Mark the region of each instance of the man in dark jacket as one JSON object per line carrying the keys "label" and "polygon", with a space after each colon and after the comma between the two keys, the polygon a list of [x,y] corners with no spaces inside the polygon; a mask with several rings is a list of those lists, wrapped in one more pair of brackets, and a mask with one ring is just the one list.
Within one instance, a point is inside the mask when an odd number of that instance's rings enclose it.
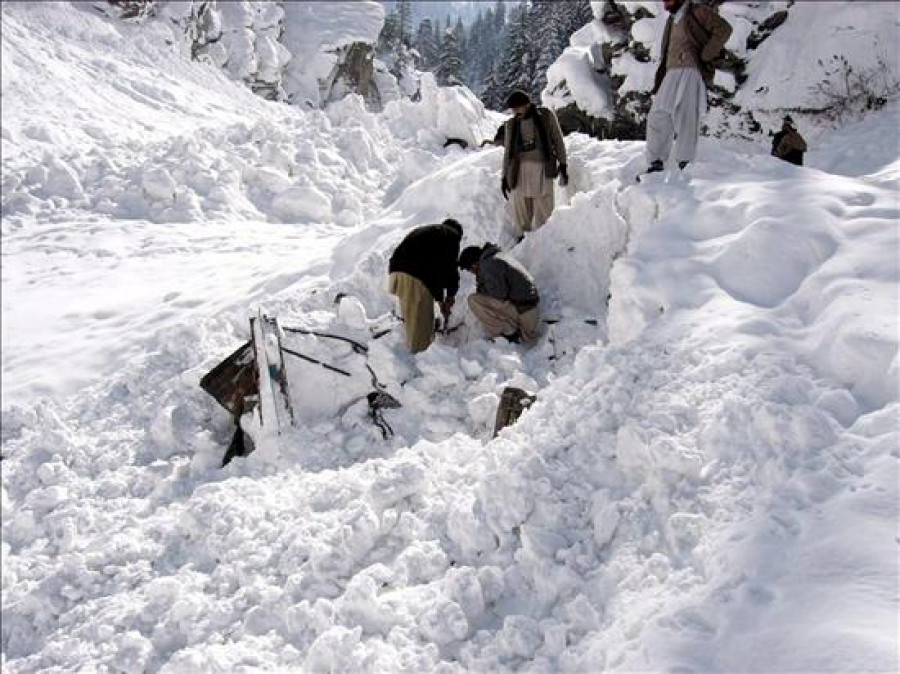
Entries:
{"label": "man in dark jacket", "polygon": [[538,308],[539,296],[532,277],[519,262],[501,253],[499,247],[490,242],[481,247],[471,246],[463,250],[459,259],[459,267],[474,274],[476,278],[476,292],[468,296],[468,303],[472,312],[484,326],[490,338],[503,336],[511,342],[532,341],[537,335],[539,316]]}
{"label": "man in dark jacket", "polygon": [[561,185],[566,185],[568,181],[566,148],[556,115],[551,109],[533,105],[528,95],[521,91],[513,91],[507,99],[506,104],[515,115],[503,125],[504,156],[501,189],[504,198],[511,199],[511,208],[516,234],[520,239],[527,231],[541,227],[553,212],[554,204],[553,179],[559,176]]}
{"label": "man in dark jacket", "polygon": [[695,158],[700,126],[700,117],[706,110],[706,90],[712,84],[716,68],[711,64],[720,54],[732,31],[732,27],[712,9],[703,5],[696,5],[689,0],[664,0],[664,7],[670,14],[663,32],[660,62],[655,76],[652,105],[647,117],[646,152],[649,165],[646,173],[662,171],[674,147],[674,157],[681,169]]}
{"label": "man in dark jacket", "polygon": [[803,166],[803,156],[807,149],[807,144],[794,125],[793,119],[789,115],[784,118],[782,129],[774,135],[772,145],[772,155],[788,162],[799,166]]}
{"label": "man in dark jacket", "polygon": [[457,262],[463,230],[461,225],[454,219],[446,219],[440,224],[421,226],[411,231],[400,243],[390,258],[388,291],[398,297],[405,328],[407,345],[412,353],[425,351],[434,339],[434,301],[438,302],[445,320],[450,315],[459,285]]}

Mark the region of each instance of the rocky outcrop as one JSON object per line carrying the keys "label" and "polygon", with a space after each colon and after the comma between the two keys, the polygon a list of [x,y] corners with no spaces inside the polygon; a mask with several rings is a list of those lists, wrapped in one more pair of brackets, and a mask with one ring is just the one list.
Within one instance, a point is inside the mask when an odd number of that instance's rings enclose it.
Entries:
{"label": "rocky outcrop", "polygon": [[[557,110],[564,131],[580,131],[600,138],[643,139],[645,135],[645,122],[651,101],[650,90],[656,66],[655,41],[659,39],[665,16],[655,16],[643,4],[606,1],[593,3],[595,19],[592,25],[573,35],[568,52],[594,52],[590,60],[596,78],[608,81],[607,106],[602,108],[589,96],[582,95],[566,78],[571,76],[571,69],[558,69],[556,78],[550,77],[543,99]],[[708,101],[711,108],[723,108],[730,116],[741,118],[737,125],[748,132],[759,127],[751,112],[746,112],[734,103],[734,95],[747,79],[747,65],[753,51],[783,24],[788,11],[769,8],[775,3],[740,3],[748,6],[738,15],[726,14],[731,23],[743,23],[715,64],[717,71],[715,82],[708,92]],[[720,11],[722,3],[712,1],[705,3]]]}
{"label": "rocky outcrop", "polygon": [[382,107],[382,99],[375,77],[375,61],[373,45],[357,42],[341,48],[337,54],[337,61],[332,71],[322,86],[322,95],[324,100],[328,101],[340,99],[348,93],[356,93],[362,96],[366,103],[368,108],[379,111]]}

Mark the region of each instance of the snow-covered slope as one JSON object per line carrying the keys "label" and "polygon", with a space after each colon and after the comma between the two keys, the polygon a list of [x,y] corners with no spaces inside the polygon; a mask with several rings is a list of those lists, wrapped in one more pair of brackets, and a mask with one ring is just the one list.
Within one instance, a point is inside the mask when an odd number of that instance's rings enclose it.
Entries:
{"label": "snow-covered slope", "polygon": [[[894,2],[834,2],[768,0],[760,2],[729,1],[712,3],[734,29],[724,49],[728,58],[720,62],[710,96],[711,108],[704,120],[708,135],[723,138],[740,138],[768,151],[771,134],[780,128],[783,115],[790,112],[808,140],[818,141],[820,134],[829,134],[885,98],[896,99],[900,92],[900,6]],[[595,124],[607,124],[606,137],[633,137],[642,132],[658,63],[661,37],[668,14],[659,0],[600,0],[591,3],[596,19],[571,36],[569,48],[548,71],[548,85],[543,94],[544,103],[558,109],[574,106],[594,119]],[[840,112],[829,108],[838,100],[853,102]],[[896,138],[887,140],[897,152]]]}
{"label": "snow-covered slope", "polygon": [[[863,155],[846,151],[891,136],[900,116],[895,106],[818,143],[805,169],[704,140],[689,173],[636,185],[643,144],[569,137],[571,184],[547,226],[511,249],[538,279],[544,316],[556,319],[533,349],[484,341],[461,301],[453,320],[464,325],[415,358],[406,354],[382,284],[388,255],[409,227],[453,215],[464,223],[466,243],[513,244],[498,184],[500,151],[441,148],[460,117],[474,138],[491,136],[491,122],[464,92],[427,89],[423,103],[394,104],[373,116],[353,97],[318,113],[270,104],[202,65],[169,55],[161,39],[131,48],[127,27],[50,6],[3,5],[3,185],[2,652],[4,670],[232,671],[281,668],[305,671],[893,671],[897,669],[898,337],[898,155],[882,146]],[[291,324],[359,335],[375,324],[392,330],[370,344],[368,362],[404,405],[384,413],[395,434],[386,441],[346,391],[369,383],[295,363],[305,423],[219,469],[232,422],[197,385],[200,377],[247,338],[247,316],[260,307]],[[506,384],[538,391],[538,402],[512,427],[491,440],[492,414]],[[89,129],[117,94],[137,101],[107,137]],[[92,57],[133,74],[121,82],[86,75]],[[152,83],[157,93],[136,99],[136,82]],[[297,349],[323,348],[316,340],[297,338]],[[76,96],[64,82],[86,77]],[[333,349],[329,355],[350,362],[356,355]]]}

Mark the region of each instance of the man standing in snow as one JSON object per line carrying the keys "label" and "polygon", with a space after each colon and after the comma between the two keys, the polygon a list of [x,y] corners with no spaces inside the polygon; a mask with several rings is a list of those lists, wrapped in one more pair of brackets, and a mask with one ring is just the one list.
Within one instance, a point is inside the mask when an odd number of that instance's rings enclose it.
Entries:
{"label": "man standing in snow", "polygon": [[411,231],[400,243],[390,258],[388,288],[390,293],[398,297],[402,317],[404,321],[407,345],[413,354],[426,350],[434,338],[434,301],[438,302],[445,320],[450,316],[459,284],[457,261],[463,229],[459,222],[453,219],[446,219],[440,224],[421,226]]}
{"label": "man standing in snow", "polygon": [[539,315],[538,308],[539,296],[532,277],[517,261],[500,252],[499,246],[487,242],[483,247],[471,246],[463,250],[459,259],[459,267],[474,274],[476,278],[476,292],[468,296],[468,303],[472,312],[484,326],[490,338],[501,336],[514,343],[533,340],[537,335]]}
{"label": "man standing in snow", "polygon": [[516,90],[507,97],[506,105],[515,115],[503,125],[504,152],[501,191],[506,200],[512,194],[512,214],[517,237],[521,240],[525,232],[541,227],[552,213],[554,206],[553,179],[559,176],[561,185],[566,185],[568,181],[566,148],[556,115],[551,109],[533,105],[525,92]]}
{"label": "man standing in snow", "polygon": [[803,166],[803,156],[807,149],[807,144],[794,125],[793,119],[788,115],[784,117],[782,129],[774,135],[772,145],[772,155],[790,163],[800,166]]}
{"label": "man standing in snow", "polygon": [[709,7],[695,4],[689,0],[664,0],[664,7],[670,14],[663,33],[660,62],[656,74],[652,93],[654,97],[647,120],[646,152],[649,164],[647,173],[663,171],[674,144],[675,159],[681,169],[695,158],[698,139],[700,115],[706,112],[706,89],[712,84],[715,69],[711,62],[717,58],[732,32],[732,27]]}

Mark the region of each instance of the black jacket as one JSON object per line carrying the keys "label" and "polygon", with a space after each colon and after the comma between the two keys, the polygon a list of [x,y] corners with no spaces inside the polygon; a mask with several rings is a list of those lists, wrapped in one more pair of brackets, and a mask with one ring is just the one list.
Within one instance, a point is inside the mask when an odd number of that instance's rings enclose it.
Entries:
{"label": "black jacket", "polygon": [[443,301],[446,292],[446,297],[455,297],[459,286],[459,271],[457,265],[461,238],[461,234],[452,227],[441,224],[420,226],[411,231],[397,247],[390,259],[389,272],[401,272],[411,275],[424,283],[436,301]]}

